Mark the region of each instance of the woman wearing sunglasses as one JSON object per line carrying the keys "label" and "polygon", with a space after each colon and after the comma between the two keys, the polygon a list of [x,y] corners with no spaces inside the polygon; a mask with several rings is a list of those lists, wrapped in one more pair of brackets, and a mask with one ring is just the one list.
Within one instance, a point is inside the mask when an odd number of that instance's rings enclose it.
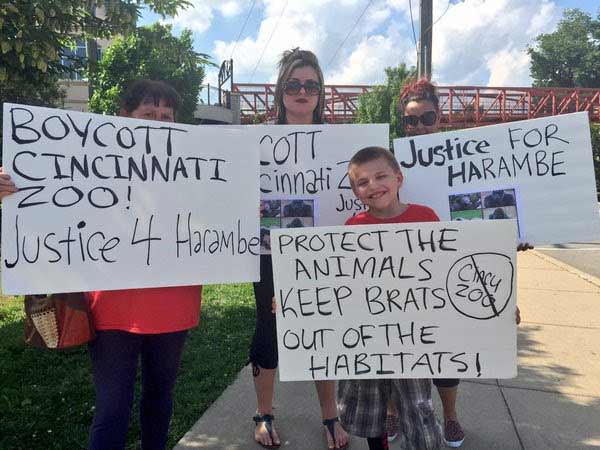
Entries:
{"label": "woman wearing sunglasses", "polygon": [[[257,413],[253,419],[255,423],[255,441],[266,448],[278,448],[282,444],[273,424],[273,393],[275,374],[278,361],[275,316],[272,312],[272,300],[274,293],[271,255],[261,255],[261,281],[254,284],[256,303],[256,328],[251,347],[249,359],[252,365],[257,401]],[[306,125],[323,123],[324,95],[323,75],[316,56],[311,51],[296,49],[284,52],[279,63],[279,72],[275,92],[275,124]],[[348,445],[348,435],[339,424],[334,381],[316,381],[315,383],[320,405],[328,449],[345,449]]]}
{"label": "woman wearing sunglasses", "polygon": [[[424,78],[407,83],[401,93],[400,97],[399,110],[406,135],[413,136],[439,132],[439,121],[440,117],[439,100],[434,85],[428,80]],[[433,379],[433,383],[437,388],[443,406],[444,422],[444,437],[448,446],[453,447],[459,447],[464,442],[464,433],[457,417],[456,406],[457,394],[459,379]],[[398,422],[393,418],[394,411],[388,411],[388,423],[394,424]],[[388,429],[388,434],[393,437],[395,430]]]}
{"label": "woman wearing sunglasses", "polygon": [[432,83],[426,79],[422,79],[409,83],[405,86],[401,94],[401,100],[399,106],[399,110],[407,137],[408,136],[413,136],[434,133],[438,132],[440,115],[439,102],[435,89]]}
{"label": "woman wearing sunglasses", "polygon": [[[400,94],[399,112],[407,136],[415,136],[439,132],[440,113],[439,102],[435,87],[429,80],[423,78],[407,83]],[[459,379],[433,379],[433,383],[437,388],[443,406],[444,424],[444,436],[447,446],[455,448],[460,447],[464,440],[464,432],[458,420],[456,408]],[[394,426],[398,422],[394,415],[394,411],[388,410],[388,418],[387,423],[392,425],[387,430],[389,436],[394,436]],[[520,243],[517,248],[518,252],[534,248],[528,243]],[[518,325],[521,320],[519,308],[517,307],[515,320]]]}

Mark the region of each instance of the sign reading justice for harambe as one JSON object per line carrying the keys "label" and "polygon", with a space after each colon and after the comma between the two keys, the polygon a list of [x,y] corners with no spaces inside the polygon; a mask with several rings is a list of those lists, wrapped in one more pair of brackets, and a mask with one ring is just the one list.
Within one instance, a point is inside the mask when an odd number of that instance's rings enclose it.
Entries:
{"label": "sign reading justice for harambe", "polygon": [[259,247],[257,206],[259,202],[259,145],[247,142],[242,131],[116,117],[10,104],[4,104],[3,143],[3,165],[21,191],[4,199],[2,211],[2,271],[4,292],[14,294],[60,292],[191,285],[209,283],[250,281],[259,279],[258,261]]}
{"label": "sign reading justice for harambe", "polygon": [[536,245],[578,241],[591,241],[600,239],[600,229],[588,115],[583,112],[476,128],[398,139],[394,141],[394,152],[405,175],[401,195],[402,201],[423,204],[433,208],[442,220],[483,220],[516,219],[520,241]]}
{"label": "sign reading justice for harambe", "polygon": [[272,252],[274,272],[280,375],[282,381],[332,379],[377,378],[506,378],[516,376],[515,272],[516,246],[516,222],[511,220],[493,222],[440,222],[276,230],[272,237]]}

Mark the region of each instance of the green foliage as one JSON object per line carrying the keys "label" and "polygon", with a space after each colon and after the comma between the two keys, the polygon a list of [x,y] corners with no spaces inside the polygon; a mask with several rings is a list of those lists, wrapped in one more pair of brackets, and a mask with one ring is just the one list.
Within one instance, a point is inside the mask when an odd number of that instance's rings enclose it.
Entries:
{"label": "green foliage", "polygon": [[394,69],[389,67],[385,69],[386,77],[386,84],[376,86],[369,92],[360,96],[356,122],[359,123],[390,123],[390,139],[392,140],[403,135],[403,130],[402,125],[398,118],[397,110],[399,97],[400,92],[407,79],[415,76],[415,68],[407,69],[406,65],[403,63]]}
{"label": "green foliage", "polygon": [[600,85],[600,15],[595,20],[588,14],[578,9],[566,9],[556,31],[552,33],[539,35],[536,39],[536,45],[528,49],[531,59],[531,75],[534,80],[534,85],[542,87],[596,87]]}
{"label": "green foliage", "polygon": [[600,124],[591,124],[591,138],[592,144],[594,165],[596,180],[597,191],[599,194],[598,200],[600,201]]}
{"label": "green foliage", "polygon": [[[0,416],[0,449],[23,450],[37,449],[54,450],[86,448],[88,430],[93,417],[94,393],[89,357],[85,347],[61,351],[46,351],[26,346],[23,341],[23,312],[22,299],[1,297],[0,302]],[[190,331],[184,350],[174,395],[174,413],[171,423],[167,448],[172,448],[234,379],[247,360],[247,353],[254,329],[254,301],[251,284],[238,285],[219,285],[205,286],[203,293],[201,325]],[[139,414],[137,410],[140,392],[136,392],[126,449],[139,449]]]}
{"label": "green foliage", "polygon": [[201,84],[204,77],[204,65],[211,64],[208,55],[195,52],[193,47],[192,31],[184,30],[179,38],[172,35],[172,27],[168,25],[164,26],[157,23],[148,27],[140,27],[132,34],[116,39],[105,51],[102,59],[98,64],[97,71],[91,77],[94,93],[90,101],[90,111],[115,115],[119,109],[119,98],[127,83],[133,80],[146,78],[166,81],[178,91],[182,98],[183,104],[178,120],[187,123],[192,123]]}

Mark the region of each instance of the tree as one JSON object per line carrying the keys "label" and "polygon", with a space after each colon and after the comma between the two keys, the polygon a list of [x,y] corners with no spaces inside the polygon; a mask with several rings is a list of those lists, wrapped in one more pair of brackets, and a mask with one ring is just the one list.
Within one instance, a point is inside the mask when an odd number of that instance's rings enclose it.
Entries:
{"label": "tree", "polygon": [[119,99],[128,82],[142,78],[157,79],[165,81],[174,87],[182,97],[182,105],[179,120],[188,123],[193,123],[193,115],[197,105],[197,100],[204,74],[204,65],[213,63],[209,61],[210,57],[206,54],[198,53],[193,50],[193,39],[191,30],[184,30],[179,38],[172,35],[172,26],[157,23],[148,27],[138,28],[135,33],[115,40],[105,51],[96,73],[92,75],[91,81],[94,86],[94,93],[90,101],[90,111],[115,115],[119,109]]}
{"label": "tree", "polygon": [[403,135],[402,123],[398,121],[397,107],[400,92],[407,79],[415,76],[415,68],[407,69],[406,65],[402,62],[398,67],[394,68],[389,67],[385,69],[386,79],[386,84],[376,86],[369,92],[360,96],[356,122],[359,123],[390,123],[390,139],[392,140]]}
{"label": "tree", "polygon": [[588,14],[578,9],[566,9],[556,31],[552,33],[539,35],[534,46],[528,48],[528,52],[531,58],[531,75],[534,80],[534,85],[542,87],[596,87],[600,85],[600,16],[595,20]]}

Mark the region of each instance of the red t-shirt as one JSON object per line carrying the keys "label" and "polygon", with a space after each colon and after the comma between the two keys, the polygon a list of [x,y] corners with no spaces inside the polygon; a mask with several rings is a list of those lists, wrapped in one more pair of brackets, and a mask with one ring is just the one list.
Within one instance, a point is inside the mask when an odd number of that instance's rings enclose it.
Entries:
{"label": "red t-shirt", "polygon": [[120,330],[143,334],[154,334],[181,331],[194,327],[198,324],[200,311],[202,285],[191,286],[133,289],[105,291],[95,291],[86,293],[89,300],[96,330]]}
{"label": "red t-shirt", "polygon": [[415,204],[409,204],[407,209],[401,214],[394,217],[383,219],[375,217],[366,212],[360,213],[350,218],[346,221],[346,225],[384,224],[389,223],[431,222],[439,221],[439,218],[433,210],[426,206]]}

